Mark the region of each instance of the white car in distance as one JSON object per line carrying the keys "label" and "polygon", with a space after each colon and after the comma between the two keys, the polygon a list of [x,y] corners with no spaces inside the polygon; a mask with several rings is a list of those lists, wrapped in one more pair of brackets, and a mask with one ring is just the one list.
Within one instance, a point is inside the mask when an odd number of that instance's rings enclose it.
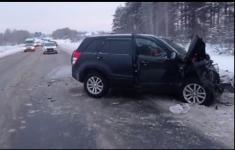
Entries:
{"label": "white car in distance", "polygon": [[57,54],[58,53],[57,48],[57,47],[56,43],[52,42],[45,42],[43,45],[43,54]]}

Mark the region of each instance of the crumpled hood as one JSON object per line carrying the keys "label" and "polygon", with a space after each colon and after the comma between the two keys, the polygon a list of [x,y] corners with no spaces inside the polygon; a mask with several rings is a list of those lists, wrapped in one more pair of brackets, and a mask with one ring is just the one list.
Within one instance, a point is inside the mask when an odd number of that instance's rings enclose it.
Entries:
{"label": "crumpled hood", "polygon": [[205,42],[200,37],[196,35],[197,36],[194,36],[191,42],[186,55],[185,56],[184,60],[187,61],[193,61],[194,59],[201,60],[205,59],[207,57],[206,55],[205,46]]}

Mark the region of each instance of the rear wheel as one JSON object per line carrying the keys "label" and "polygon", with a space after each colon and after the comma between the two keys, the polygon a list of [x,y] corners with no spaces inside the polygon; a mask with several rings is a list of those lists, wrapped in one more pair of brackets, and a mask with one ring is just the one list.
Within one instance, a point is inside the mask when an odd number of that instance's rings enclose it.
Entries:
{"label": "rear wheel", "polygon": [[199,82],[195,80],[190,80],[186,82],[185,83],[182,87],[180,91],[181,98],[186,102],[192,104],[196,104],[209,106],[213,101],[213,97],[211,91],[209,89]]}
{"label": "rear wheel", "polygon": [[84,86],[85,90],[88,94],[89,95],[93,97],[98,98],[103,96],[107,93],[108,89],[108,85],[107,81],[104,76],[98,73],[91,73],[87,75],[84,81]]}

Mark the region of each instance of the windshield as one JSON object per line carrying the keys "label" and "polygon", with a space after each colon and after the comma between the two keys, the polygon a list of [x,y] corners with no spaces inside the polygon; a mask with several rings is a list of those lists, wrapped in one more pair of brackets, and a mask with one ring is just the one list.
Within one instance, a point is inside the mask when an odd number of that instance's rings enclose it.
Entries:
{"label": "windshield", "polygon": [[34,43],[30,41],[28,41],[24,43],[26,44],[24,45],[28,46],[32,46]]}
{"label": "windshield", "polygon": [[25,44],[33,44],[35,42],[33,41],[25,41]]}
{"label": "windshield", "polygon": [[168,39],[162,39],[162,40],[172,47],[179,53],[182,55],[185,55],[187,53],[185,49],[172,41]]}

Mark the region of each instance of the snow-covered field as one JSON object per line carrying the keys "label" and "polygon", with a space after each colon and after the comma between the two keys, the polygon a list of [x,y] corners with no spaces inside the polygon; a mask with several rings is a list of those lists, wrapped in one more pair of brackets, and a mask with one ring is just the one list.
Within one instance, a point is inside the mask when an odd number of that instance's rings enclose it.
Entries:
{"label": "snow-covered field", "polygon": [[0,58],[10,55],[15,54],[15,53],[23,51],[23,44],[19,45],[9,46],[0,46]]}
{"label": "snow-covered field", "polygon": [[215,45],[207,44],[206,46],[206,50],[208,54],[210,54],[212,61],[213,59],[215,63],[219,63],[218,64],[221,69],[230,71],[234,73],[234,55],[228,54],[219,54],[217,51],[217,49],[220,49],[219,45]]}
{"label": "snow-covered field", "polygon": [[78,48],[82,40],[77,42],[71,42],[71,41],[67,39],[68,40],[55,40],[59,45],[62,49],[60,50],[63,50],[67,53],[71,55],[74,50]]}
{"label": "snow-covered field", "polygon": [[224,54],[219,54],[217,51],[217,49],[220,49],[219,45],[215,45],[207,44],[206,46],[206,50],[207,52],[210,56],[213,61],[218,64],[219,68],[219,72],[221,77],[222,82],[226,83],[231,82],[231,81],[234,77],[234,55]]}

